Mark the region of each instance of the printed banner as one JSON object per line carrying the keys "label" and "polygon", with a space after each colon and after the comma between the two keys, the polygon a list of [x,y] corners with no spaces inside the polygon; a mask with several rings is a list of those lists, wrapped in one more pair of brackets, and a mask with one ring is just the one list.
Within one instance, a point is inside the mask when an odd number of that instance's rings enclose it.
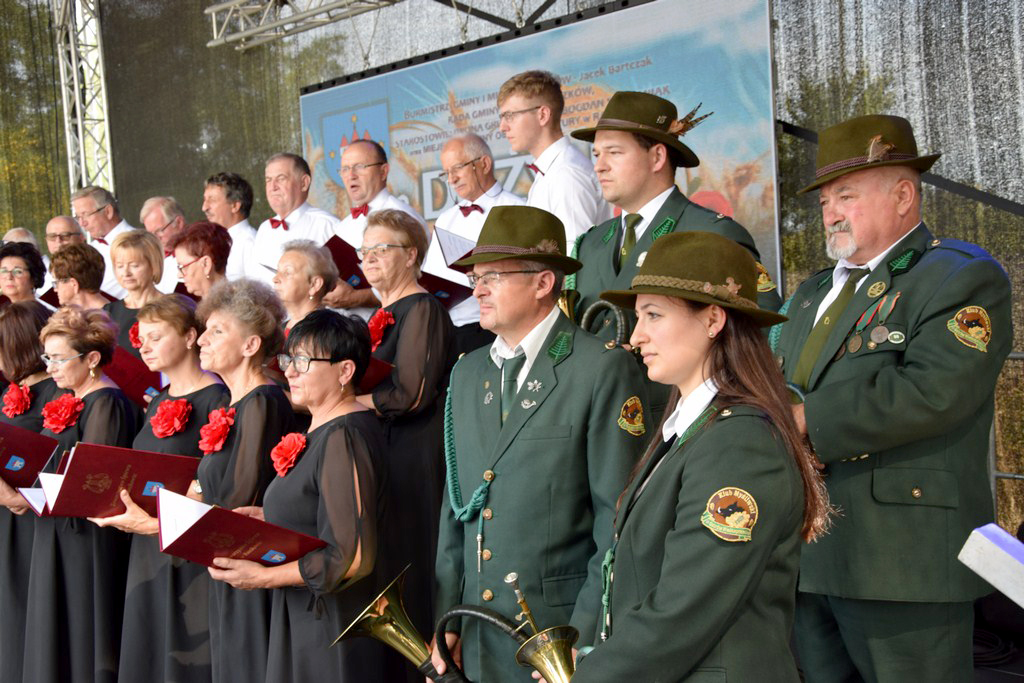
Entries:
{"label": "printed banner", "polygon": [[[344,85],[305,94],[300,99],[304,153],[314,170],[310,203],[341,216],[349,209],[339,172],[341,153],[353,139],[373,138],[388,150],[390,166],[389,187],[432,221],[455,201],[454,193],[440,180],[440,149],[452,135],[472,131],[483,137],[493,150],[497,178],[509,190],[525,197],[532,179],[524,166],[531,158],[511,152],[499,128],[496,91],[507,78],[526,69],[546,69],[560,76],[566,101],[562,122],[565,133],[596,123],[609,97],[618,90],[645,90],[674,102],[681,117],[700,103],[700,114],[715,112],[683,139],[702,161],[698,168],[680,169],[676,183],[693,201],[734,218],[754,234],[765,266],[778,277],[775,158],[768,7],[767,0],[733,0],[711,4],[701,0],[661,0]],[[589,144],[573,142],[589,154]]]}

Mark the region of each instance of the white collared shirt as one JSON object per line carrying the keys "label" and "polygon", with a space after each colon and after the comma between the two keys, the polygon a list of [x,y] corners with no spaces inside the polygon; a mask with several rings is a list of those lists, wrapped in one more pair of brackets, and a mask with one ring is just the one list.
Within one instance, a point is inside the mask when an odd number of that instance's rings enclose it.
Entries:
{"label": "white collared shirt", "polygon": [[[368,203],[369,213],[385,209],[394,209],[402,211],[412,216],[420,223],[429,238],[430,233],[425,220],[408,203],[393,195],[385,187]],[[348,213],[340,222],[334,232],[357,250],[362,247],[363,234],[367,224],[367,215],[361,215],[354,218]]]}
{"label": "white collared shirt", "polygon": [[228,228],[227,232],[232,237],[232,245],[227,262],[225,275],[228,280],[235,280],[246,276],[246,264],[250,261],[254,247],[256,234],[256,229],[252,227],[247,218]]}
{"label": "white collared shirt", "polygon": [[553,306],[549,314],[526,335],[516,347],[510,347],[500,335],[496,337],[489,350],[490,356],[497,367],[502,368],[505,360],[513,358],[521,353],[525,354],[526,359],[518,376],[516,386],[517,391],[526,379],[535,360],[544,350],[543,345],[561,314],[560,308]]}
{"label": "white collared shirt", "polygon": [[177,266],[177,261],[173,255],[163,257],[163,273],[160,281],[155,283],[156,290],[164,294],[168,294],[173,292],[177,286],[179,273]]}
{"label": "white collared shirt", "polygon": [[[657,214],[669,196],[675,188],[674,184],[650,200],[636,212],[641,216],[642,220],[634,229],[637,242],[643,236]],[[624,210],[620,218],[620,223],[622,228],[620,231],[619,246],[621,247],[623,243],[625,235],[625,219],[628,214]]]}
{"label": "white collared shirt", "polygon": [[527,205],[549,211],[562,221],[566,232],[566,249],[570,252],[577,237],[596,225],[611,218],[613,214],[612,207],[604,200],[591,160],[570,143],[569,137],[564,136],[543,151],[533,163],[541,170],[536,174],[528,195]]}
{"label": "white collared shirt", "polygon": [[118,235],[135,229],[123,219],[102,238],[107,244],[90,238],[89,244],[97,250],[103,257],[105,264],[104,275],[100,290],[118,299],[123,299],[128,293],[117,280],[110,254],[110,246]]}
{"label": "white collared shirt", "polygon": [[713,401],[719,391],[715,382],[709,378],[690,392],[686,397],[681,397],[677,403],[675,408],[663,424],[662,431],[663,441],[679,439]]}
{"label": "white collared shirt", "polygon": [[311,240],[321,247],[334,234],[340,221],[334,216],[305,202],[286,216],[287,230],[280,228],[274,229],[269,219],[260,224],[254,239],[253,252],[254,256],[246,266],[246,275],[271,285],[283,250],[283,245],[289,241],[301,239]]}
{"label": "white collared shirt", "polygon": [[[521,197],[503,189],[500,183],[495,182],[484,194],[472,201],[463,201],[440,214],[435,222],[435,228],[443,229],[470,240],[477,241],[488,212],[493,206],[524,205],[525,201]],[[469,298],[448,310],[454,326],[460,326],[479,322],[480,316],[479,301],[471,295]],[[431,264],[445,262],[438,240],[434,238],[430,243],[424,263],[425,267]],[[483,212],[473,211],[464,216],[459,207],[475,204],[482,208]]]}
{"label": "white collared shirt", "polygon": [[[902,235],[881,253],[863,265],[857,265],[845,259],[840,259],[834,268],[833,272],[831,289],[819,305],[815,317],[815,324],[839,294],[849,277],[851,270],[867,268],[872,272],[885,259],[895,246],[914,230],[922,224],[920,222]],[[870,271],[867,276],[861,278],[856,284],[855,291],[859,291],[860,287],[870,278]]]}

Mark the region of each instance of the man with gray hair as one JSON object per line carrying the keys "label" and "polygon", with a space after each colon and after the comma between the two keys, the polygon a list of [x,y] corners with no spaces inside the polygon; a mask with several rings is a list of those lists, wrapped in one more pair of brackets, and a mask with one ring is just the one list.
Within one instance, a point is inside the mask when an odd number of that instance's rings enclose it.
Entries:
{"label": "man with gray hair", "polygon": [[2,240],[4,242],[22,242],[31,244],[38,249],[39,246],[36,238],[30,231],[23,227],[13,227],[4,234]]}
{"label": "man with gray hair", "polygon": [[155,285],[159,291],[166,294],[174,292],[178,282],[177,262],[170,246],[186,225],[183,208],[172,196],[155,196],[145,201],[140,212],[140,221],[148,232],[157,237],[164,252],[164,265],[162,279]]}
{"label": "man with gray hair", "polygon": [[121,300],[127,293],[117,281],[110,258],[109,245],[118,234],[134,229],[121,216],[116,198],[105,188],[90,185],[75,191],[71,198],[73,217],[90,238],[89,244],[98,250],[103,257],[106,265],[101,291]]}
{"label": "man with gray hair", "polygon": [[[478,135],[470,133],[454,137],[445,144],[440,155],[442,170],[441,178],[455,194],[456,204],[440,214],[435,222],[435,236],[430,245],[425,260],[426,267],[448,265],[444,260],[436,230],[444,230],[476,243],[488,212],[495,206],[524,205],[526,201],[505,189],[495,178],[493,155],[487,143]],[[481,329],[479,301],[472,296],[448,310],[456,330],[456,344],[460,352],[468,352],[493,341],[494,335]]]}
{"label": "man with gray hair", "polygon": [[[54,284],[50,270],[50,260],[49,256],[67,244],[83,244],[87,241],[85,233],[75,220],[69,216],[60,215],[52,218],[47,222],[44,233],[47,253],[42,254],[46,272],[43,285],[37,292],[37,296],[41,298],[52,289]],[[51,301],[48,297],[48,304],[56,300],[55,291]]]}

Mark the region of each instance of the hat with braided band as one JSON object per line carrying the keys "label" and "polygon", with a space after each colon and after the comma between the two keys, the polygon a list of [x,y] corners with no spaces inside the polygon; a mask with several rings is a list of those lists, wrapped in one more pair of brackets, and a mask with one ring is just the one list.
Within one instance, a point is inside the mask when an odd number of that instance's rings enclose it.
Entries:
{"label": "hat with braided band", "polygon": [[665,235],[654,242],[632,282],[629,291],[603,291],[601,298],[619,306],[632,309],[638,294],[655,294],[715,305],[749,316],[762,326],[776,324],[788,320],[785,316],[760,308],[757,303],[757,284],[759,272],[755,260],[748,250],[730,239],[717,234],[701,231],[686,231]]}

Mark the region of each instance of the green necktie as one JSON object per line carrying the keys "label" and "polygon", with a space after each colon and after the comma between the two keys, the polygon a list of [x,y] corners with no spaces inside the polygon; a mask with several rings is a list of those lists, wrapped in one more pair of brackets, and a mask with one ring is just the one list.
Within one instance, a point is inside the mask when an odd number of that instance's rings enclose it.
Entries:
{"label": "green necktie", "polygon": [[625,263],[636,244],[636,227],[644,218],[639,214],[626,214],[624,221],[624,232],[619,261],[620,266]]}
{"label": "green necktie", "polygon": [[833,326],[855,295],[857,283],[871,271],[866,268],[850,269],[848,278],[836,299],[832,303],[823,313],[809,334],[800,354],[792,379],[793,383],[805,389],[806,384],[832,330]]}
{"label": "green necktie", "polygon": [[501,421],[503,425],[511,409],[517,393],[517,378],[525,362],[526,358],[524,352],[510,359],[505,359],[502,366],[503,376],[503,380],[501,398]]}

